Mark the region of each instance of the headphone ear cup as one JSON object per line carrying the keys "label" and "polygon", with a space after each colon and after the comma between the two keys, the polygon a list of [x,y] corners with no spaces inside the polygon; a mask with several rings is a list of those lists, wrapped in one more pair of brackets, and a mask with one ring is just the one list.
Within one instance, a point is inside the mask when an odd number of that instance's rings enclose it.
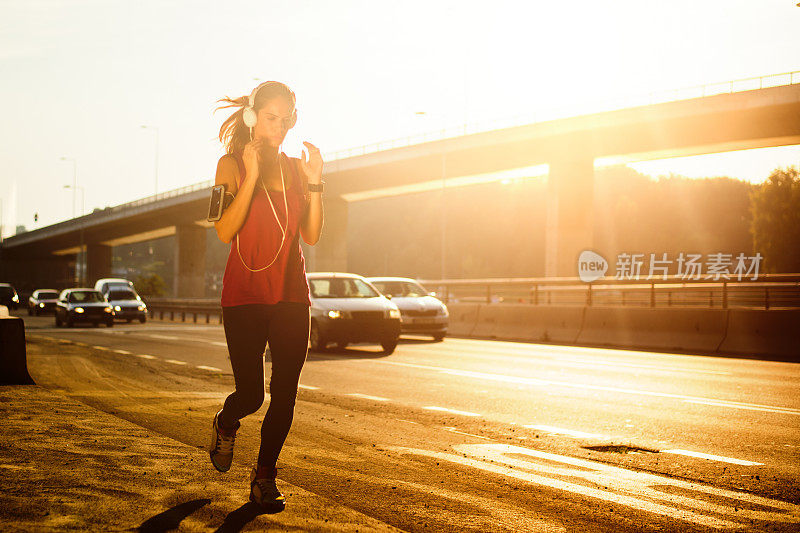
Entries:
{"label": "headphone ear cup", "polygon": [[255,112],[252,107],[248,106],[243,109],[243,116],[242,114],[244,124],[249,128],[255,127],[257,121],[257,117]]}

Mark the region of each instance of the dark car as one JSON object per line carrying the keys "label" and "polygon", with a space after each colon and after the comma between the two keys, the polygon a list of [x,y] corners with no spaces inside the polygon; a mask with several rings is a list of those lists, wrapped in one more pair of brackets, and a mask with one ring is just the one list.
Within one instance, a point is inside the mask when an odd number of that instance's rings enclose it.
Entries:
{"label": "dark car", "polygon": [[0,283],[0,305],[4,305],[10,310],[16,309],[19,305],[19,297],[16,291],[13,286],[7,283]]}
{"label": "dark car", "polygon": [[102,294],[97,290],[89,288],[73,288],[61,291],[55,309],[55,324],[58,328],[64,325],[70,327],[79,322],[91,323],[96,326],[104,322],[108,327],[112,327],[114,323],[113,309]]}
{"label": "dark car", "polygon": [[385,354],[391,354],[397,346],[400,330],[400,310],[362,277],[355,274],[341,273],[308,273],[307,277],[311,295],[311,313],[310,340],[312,349],[316,351],[324,351],[329,343],[334,342],[339,349],[344,349],[348,343],[373,342],[380,343]]}
{"label": "dark car", "polygon": [[143,323],[146,321],[147,311],[147,307],[135,290],[128,288],[113,287],[107,292],[106,297],[114,312],[114,318],[118,320],[125,320],[129,322],[136,319]]}
{"label": "dark car", "polygon": [[38,289],[33,292],[28,301],[28,314],[37,316],[42,313],[49,313],[54,312],[59,295],[58,291],[51,289]]}

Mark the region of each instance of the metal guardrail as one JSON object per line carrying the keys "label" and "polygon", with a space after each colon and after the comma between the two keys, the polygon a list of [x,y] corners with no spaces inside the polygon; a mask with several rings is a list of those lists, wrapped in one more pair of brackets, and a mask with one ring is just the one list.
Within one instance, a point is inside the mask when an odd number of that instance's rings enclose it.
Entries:
{"label": "metal guardrail", "polygon": [[644,94],[586,103],[582,105],[534,112],[502,118],[447,127],[419,134],[385,140],[350,148],[323,153],[325,161],[330,161],[372,153],[387,149],[405,147],[420,143],[491,131],[498,129],[525,125],[557,119],[616,110],[625,108],[684,100],[780,86],[793,85],[800,82],[800,70],[783,73],[718,82],[683,88],[652,92]]}
{"label": "metal guardrail", "polygon": [[778,308],[800,308],[800,274],[764,274],[753,280],[731,280],[685,279],[679,275],[662,278],[633,280],[603,279],[588,284],[576,278],[519,278],[497,279],[418,280],[430,290],[435,289],[438,296],[445,302],[504,303],[523,303],[533,305],[624,306],[652,307],[739,308],[773,309]]}
{"label": "metal guardrail", "polygon": [[205,323],[211,323],[211,316],[218,317],[218,323],[223,324],[221,305],[219,298],[211,299],[189,299],[157,298],[143,297],[151,317],[159,316],[159,319],[164,319],[165,315],[169,316],[169,320],[175,320],[175,315],[179,316],[184,323],[189,315],[192,319],[193,323],[197,323],[199,315],[201,317],[205,316]]}
{"label": "metal guardrail", "polygon": [[[445,302],[509,304],[516,303],[540,306],[608,306],[664,308],[713,308],[787,309],[800,308],[800,274],[764,274],[753,280],[732,281],[724,280],[684,279],[678,276],[653,279],[631,280],[606,279],[586,284],[577,278],[507,278],[432,280],[418,279],[428,290],[437,289],[436,295]],[[157,315],[162,319],[167,316],[174,321],[177,315],[184,323],[189,316],[195,324],[205,316],[205,323],[210,323],[213,316],[222,324],[222,311],[219,298],[144,298],[151,316]]]}

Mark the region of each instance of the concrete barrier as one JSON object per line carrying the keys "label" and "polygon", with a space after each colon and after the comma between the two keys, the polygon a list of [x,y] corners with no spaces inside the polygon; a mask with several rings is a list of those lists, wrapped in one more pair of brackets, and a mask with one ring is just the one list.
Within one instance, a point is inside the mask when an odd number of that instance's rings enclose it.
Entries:
{"label": "concrete barrier", "polygon": [[730,309],[727,335],[719,347],[720,352],[734,353],[744,355],[761,356],[766,355],[790,362],[800,362],[800,310],[791,309],[758,310],[738,309]]}
{"label": "concrete barrier", "polygon": [[543,307],[524,304],[482,304],[479,311],[479,321],[473,331],[473,336],[488,338],[542,342],[574,343],[581,329],[584,311],[584,307]]}
{"label": "concrete barrier", "polygon": [[478,321],[480,304],[472,303],[463,303],[453,302],[447,304],[449,316],[448,333],[457,336],[470,336]]}
{"label": "concrete barrier", "polygon": [[28,371],[27,366],[24,323],[21,317],[0,317],[0,385],[14,385],[35,384]]}
{"label": "concrete barrier", "polygon": [[577,344],[689,351],[715,352],[725,336],[728,310],[719,309],[663,309],[608,307],[588,307],[586,311],[583,329],[577,339]]}

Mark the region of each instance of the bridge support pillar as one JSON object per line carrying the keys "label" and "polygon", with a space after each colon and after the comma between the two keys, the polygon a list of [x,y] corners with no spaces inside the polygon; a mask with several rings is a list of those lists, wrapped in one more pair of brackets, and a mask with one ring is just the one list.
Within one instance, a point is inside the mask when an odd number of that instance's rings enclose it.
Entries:
{"label": "bridge support pillar", "polygon": [[84,284],[92,288],[98,279],[111,277],[112,261],[112,247],[107,245],[99,244],[88,244],[86,248],[86,277]]}
{"label": "bridge support pillar", "polygon": [[547,188],[547,205],[545,247],[545,277],[574,277],[578,275],[577,263],[581,251],[593,248],[593,226],[594,170],[593,156],[589,155],[563,152],[559,154],[550,164]]}
{"label": "bridge support pillar", "polygon": [[313,248],[314,250],[311,265],[306,265],[307,271],[333,271],[348,272],[347,249],[348,202],[340,198],[325,198],[324,203],[324,224],[320,239]]}
{"label": "bridge support pillar", "polygon": [[205,296],[206,244],[206,229],[195,224],[177,225],[176,230],[174,280],[174,296],[179,298],[194,297],[200,298]]}

